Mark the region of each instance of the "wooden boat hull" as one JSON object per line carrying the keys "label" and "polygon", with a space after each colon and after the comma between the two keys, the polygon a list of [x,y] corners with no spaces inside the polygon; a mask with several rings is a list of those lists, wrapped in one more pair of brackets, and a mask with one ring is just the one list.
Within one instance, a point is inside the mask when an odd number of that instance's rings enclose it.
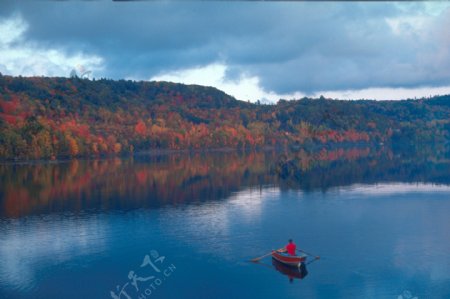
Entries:
{"label": "wooden boat hull", "polygon": [[306,256],[293,256],[285,255],[274,250],[273,252],[272,250],[272,257],[276,260],[284,264],[289,266],[300,267],[301,263],[302,263],[306,260]]}

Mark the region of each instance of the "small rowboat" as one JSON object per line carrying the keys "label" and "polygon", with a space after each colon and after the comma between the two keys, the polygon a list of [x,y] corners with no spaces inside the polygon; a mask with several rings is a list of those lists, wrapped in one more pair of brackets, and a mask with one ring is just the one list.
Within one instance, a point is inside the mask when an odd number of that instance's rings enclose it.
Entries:
{"label": "small rowboat", "polygon": [[272,253],[272,257],[276,260],[284,264],[289,266],[300,267],[303,261],[304,262],[306,260],[307,256],[304,255],[300,256],[293,256],[279,252],[275,250],[273,250]]}

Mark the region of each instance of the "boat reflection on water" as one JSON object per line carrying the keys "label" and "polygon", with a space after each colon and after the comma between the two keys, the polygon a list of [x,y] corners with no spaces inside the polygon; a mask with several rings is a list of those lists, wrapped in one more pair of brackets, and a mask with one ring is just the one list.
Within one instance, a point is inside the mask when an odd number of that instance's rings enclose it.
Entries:
{"label": "boat reflection on water", "polygon": [[305,263],[301,263],[300,267],[297,267],[289,266],[278,261],[276,259],[272,258],[272,264],[278,272],[282,273],[284,275],[288,276],[289,280],[291,283],[296,279],[303,279],[308,273]]}

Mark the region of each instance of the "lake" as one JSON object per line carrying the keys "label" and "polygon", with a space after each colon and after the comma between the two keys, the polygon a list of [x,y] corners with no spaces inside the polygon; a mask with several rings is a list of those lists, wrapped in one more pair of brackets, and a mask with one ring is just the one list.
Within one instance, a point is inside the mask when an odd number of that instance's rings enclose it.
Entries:
{"label": "lake", "polygon": [[[0,164],[0,298],[295,298],[450,298],[450,161],[448,153],[397,153],[383,149],[362,148],[323,150],[316,152],[231,152],[143,154],[129,158]],[[312,255],[302,270],[286,268],[267,257],[255,264],[248,261],[285,245],[292,237],[299,247]]]}

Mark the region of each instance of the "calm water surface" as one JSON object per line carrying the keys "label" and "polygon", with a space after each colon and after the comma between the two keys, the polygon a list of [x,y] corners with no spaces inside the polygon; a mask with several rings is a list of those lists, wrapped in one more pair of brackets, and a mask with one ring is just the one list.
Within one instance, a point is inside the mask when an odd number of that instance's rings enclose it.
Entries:
{"label": "calm water surface", "polygon": [[[358,150],[311,154],[297,153],[293,158],[297,166],[295,175],[281,179],[277,173],[277,162],[280,155],[275,153],[240,154],[236,153],[182,154],[155,156],[143,156],[127,159],[0,165],[2,180],[0,194],[0,298],[300,298],[413,298],[450,298],[450,183],[450,163],[445,159],[415,158]],[[281,268],[268,257],[257,264],[247,261],[284,245],[288,238],[294,238],[299,247],[322,258],[310,261],[303,273]]]}

